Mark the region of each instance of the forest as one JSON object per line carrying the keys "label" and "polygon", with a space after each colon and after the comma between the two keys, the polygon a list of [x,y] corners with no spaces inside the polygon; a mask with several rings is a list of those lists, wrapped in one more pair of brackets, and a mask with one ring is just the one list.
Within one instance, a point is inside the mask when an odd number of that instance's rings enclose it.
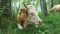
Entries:
{"label": "forest", "polygon": [[[0,34],[60,34],[60,0],[0,0]],[[39,18],[41,18],[42,22],[41,26],[40,24],[39,27],[36,28],[34,25],[32,25],[26,28],[27,29],[22,29],[22,30],[18,28],[17,23],[18,23],[17,18],[17,16],[19,12],[19,10],[25,7],[24,5],[25,4],[26,5],[31,5],[35,6],[36,9],[38,13]],[[24,3],[24,4],[23,4],[23,3]]]}

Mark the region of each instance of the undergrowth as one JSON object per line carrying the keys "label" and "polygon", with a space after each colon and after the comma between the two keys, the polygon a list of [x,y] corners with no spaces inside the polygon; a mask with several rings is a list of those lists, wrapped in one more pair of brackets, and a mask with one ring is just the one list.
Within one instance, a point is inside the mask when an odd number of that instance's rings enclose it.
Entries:
{"label": "undergrowth", "polygon": [[23,29],[23,30],[18,29],[17,24],[16,16],[11,18],[7,18],[9,19],[1,17],[0,20],[0,34],[60,34],[60,13],[58,12],[56,13],[49,13],[49,15],[47,16],[42,15],[44,14],[39,13],[39,17],[43,20],[43,23],[40,25],[39,26],[37,29],[33,24],[33,26],[29,26],[27,29]]}

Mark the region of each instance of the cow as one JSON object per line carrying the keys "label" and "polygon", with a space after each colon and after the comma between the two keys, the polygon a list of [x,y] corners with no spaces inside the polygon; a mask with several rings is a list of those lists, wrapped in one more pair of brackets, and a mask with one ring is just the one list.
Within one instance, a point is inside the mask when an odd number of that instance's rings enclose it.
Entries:
{"label": "cow", "polygon": [[54,6],[48,11],[51,12],[60,12],[60,4]]}
{"label": "cow", "polygon": [[26,27],[30,24],[35,24],[36,28],[37,26],[38,25],[42,23],[42,20],[39,18],[37,10],[36,11],[35,6],[31,5],[28,5],[27,8],[25,7],[20,10],[19,11],[18,15],[17,15],[18,27],[20,29],[21,29],[25,28],[23,29],[28,28]]}

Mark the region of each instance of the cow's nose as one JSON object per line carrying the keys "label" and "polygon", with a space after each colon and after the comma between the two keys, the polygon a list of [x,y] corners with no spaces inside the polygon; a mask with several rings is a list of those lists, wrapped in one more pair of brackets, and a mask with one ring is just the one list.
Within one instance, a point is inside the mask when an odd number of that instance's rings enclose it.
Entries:
{"label": "cow's nose", "polygon": [[43,21],[39,21],[39,24],[43,23],[41,22]]}

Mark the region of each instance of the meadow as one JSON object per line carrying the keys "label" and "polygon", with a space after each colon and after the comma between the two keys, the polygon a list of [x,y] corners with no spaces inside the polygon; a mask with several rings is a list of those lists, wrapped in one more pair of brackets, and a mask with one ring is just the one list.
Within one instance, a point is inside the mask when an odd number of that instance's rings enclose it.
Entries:
{"label": "meadow", "polygon": [[0,34],[60,34],[60,12],[55,12],[57,13],[49,13],[49,15],[47,16],[45,16],[41,13],[39,13],[39,16],[43,21],[41,25],[40,24],[38,28],[37,28],[33,25],[28,27],[27,29],[23,29],[23,30],[18,29],[17,24],[16,15],[11,17],[12,18],[8,18],[0,17]]}

